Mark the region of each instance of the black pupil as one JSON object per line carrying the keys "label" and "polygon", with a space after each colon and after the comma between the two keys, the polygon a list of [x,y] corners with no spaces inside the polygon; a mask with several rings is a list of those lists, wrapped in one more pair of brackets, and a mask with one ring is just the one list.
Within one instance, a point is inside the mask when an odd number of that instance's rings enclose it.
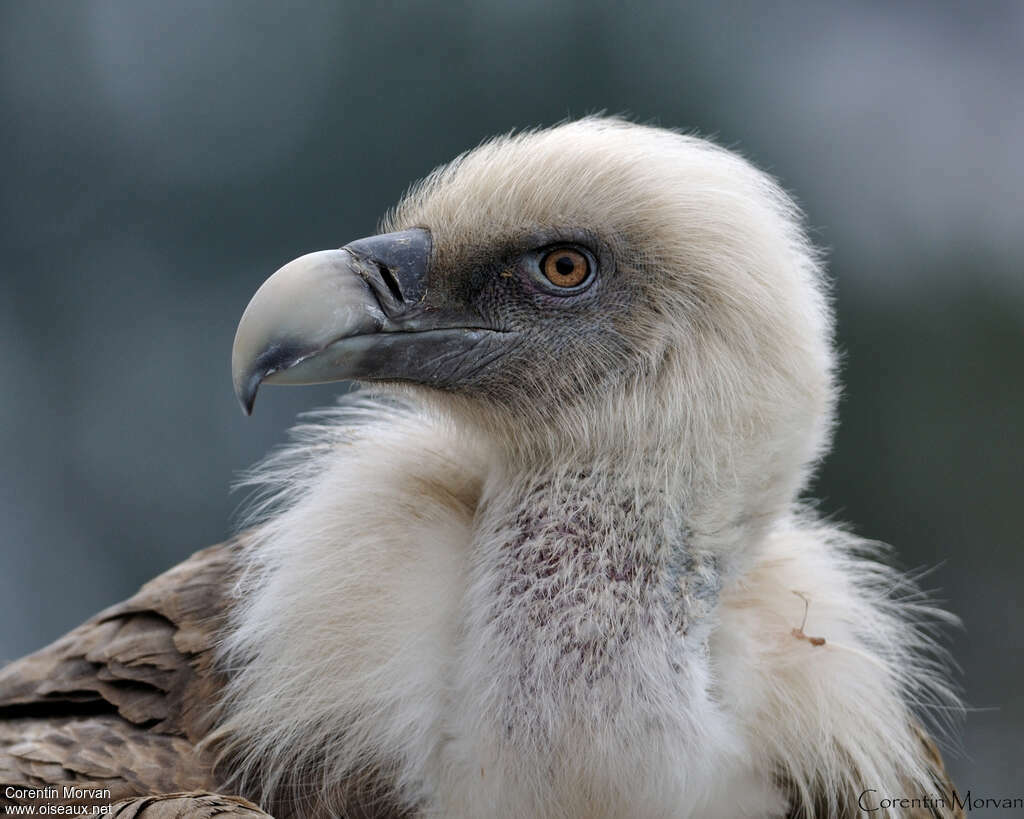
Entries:
{"label": "black pupil", "polygon": [[560,257],[556,260],[555,265],[558,274],[564,277],[568,277],[575,272],[577,266],[575,261],[572,257],[565,255]]}

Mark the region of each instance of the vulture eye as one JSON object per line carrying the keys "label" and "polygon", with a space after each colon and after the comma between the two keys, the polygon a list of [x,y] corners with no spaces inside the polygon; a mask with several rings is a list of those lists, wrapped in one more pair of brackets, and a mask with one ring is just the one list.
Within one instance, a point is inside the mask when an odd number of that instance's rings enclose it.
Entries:
{"label": "vulture eye", "polygon": [[588,280],[592,267],[588,256],[576,249],[569,247],[559,247],[547,252],[541,259],[540,266],[544,276],[550,283],[560,288],[577,288]]}

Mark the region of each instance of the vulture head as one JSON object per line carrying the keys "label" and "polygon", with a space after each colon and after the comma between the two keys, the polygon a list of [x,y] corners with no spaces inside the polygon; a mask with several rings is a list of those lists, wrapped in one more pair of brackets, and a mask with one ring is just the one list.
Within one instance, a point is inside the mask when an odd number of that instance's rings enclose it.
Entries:
{"label": "vulture head", "polygon": [[229,677],[213,736],[245,790],[276,806],[298,793],[306,802],[299,815],[357,815],[353,793],[381,795],[402,815],[571,817],[738,816],[835,815],[866,787],[890,795],[923,792],[932,776],[909,703],[950,697],[919,621],[934,611],[890,597],[910,582],[863,555],[863,543],[798,507],[797,496],[827,443],[836,393],[830,315],[822,271],[793,202],[774,181],[737,155],[700,139],[613,119],[590,118],[489,141],[430,174],[402,199],[375,236],[300,257],[271,276],[255,294],[238,327],[231,364],[237,397],[250,412],[259,385],[357,380],[372,392],[300,429],[298,442],[257,471],[267,513],[251,531],[221,656]]}
{"label": "vulture head", "polygon": [[233,353],[234,386],[243,407],[250,412],[259,383],[297,384],[354,379],[417,393],[417,398],[481,434],[511,462],[540,464],[576,460],[622,470],[626,461],[667,453],[659,470],[693,494],[689,505],[708,531],[762,521],[789,504],[827,438],[834,398],[829,316],[819,264],[799,225],[797,209],[776,183],[738,156],[698,138],[615,120],[593,118],[486,142],[416,184],[384,223],[382,234],[294,260],[272,276],[254,296],[238,328]]}

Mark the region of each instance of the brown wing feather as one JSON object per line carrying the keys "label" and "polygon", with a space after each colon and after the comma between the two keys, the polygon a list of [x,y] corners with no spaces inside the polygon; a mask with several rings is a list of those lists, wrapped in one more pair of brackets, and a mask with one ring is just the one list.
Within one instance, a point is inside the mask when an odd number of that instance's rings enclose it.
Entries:
{"label": "brown wing feather", "polygon": [[914,729],[922,744],[924,757],[928,763],[937,796],[941,794],[946,806],[932,810],[921,808],[910,814],[910,819],[965,819],[965,814],[963,808],[954,797],[956,793],[953,783],[945,768],[941,754],[936,744],[920,725],[915,724]]}
{"label": "brown wing feather", "polygon": [[[929,766],[934,788],[927,795],[910,792],[903,794],[889,794],[885,796],[914,798],[920,796],[929,796],[933,802],[941,796],[945,804],[926,807],[911,807],[898,814],[906,819],[966,819],[963,810],[954,797],[955,790],[936,744],[919,724],[914,723],[912,727],[922,744],[922,756]],[[836,819],[858,819],[866,815],[857,804],[858,794],[840,796]],[[814,800],[814,817],[831,817],[828,795],[821,793]],[[791,802],[793,806],[786,819],[805,819],[810,814],[794,798]],[[782,786],[787,787],[785,779]]]}
{"label": "brown wing feather", "polygon": [[253,819],[270,816],[249,801],[236,797],[227,797],[217,794],[195,792],[166,794],[138,798],[118,803],[110,815],[119,819],[212,819],[217,816],[226,819],[233,817],[240,819]]}
{"label": "brown wing feather", "polygon": [[216,787],[210,756],[197,753],[193,746],[207,731],[206,711],[222,681],[213,666],[213,646],[224,615],[223,594],[231,580],[238,541],[205,549],[143,586],[135,596],[104,611],[45,648],[0,670],[0,785],[35,786],[70,783],[110,789],[114,799],[143,794]]}

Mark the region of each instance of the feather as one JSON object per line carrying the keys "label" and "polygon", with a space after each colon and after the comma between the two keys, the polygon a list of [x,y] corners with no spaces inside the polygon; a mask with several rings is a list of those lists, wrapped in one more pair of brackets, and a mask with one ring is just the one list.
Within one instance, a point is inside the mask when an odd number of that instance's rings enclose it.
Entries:
{"label": "feather", "polygon": [[221,683],[212,666],[216,629],[223,615],[221,601],[230,581],[234,543],[208,548],[146,584],[135,596],[102,612],[47,647],[6,667],[0,674],[0,782],[35,787],[66,784],[110,789],[114,800],[133,795],[185,789],[210,789],[215,785],[209,758],[194,753],[194,743],[206,732],[204,706]]}
{"label": "feather", "polygon": [[201,792],[176,793],[142,797],[121,802],[115,805],[110,815],[119,819],[212,819],[219,817],[226,819],[233,817],[240,819],[253,819],[270,816],[248,800]]}

